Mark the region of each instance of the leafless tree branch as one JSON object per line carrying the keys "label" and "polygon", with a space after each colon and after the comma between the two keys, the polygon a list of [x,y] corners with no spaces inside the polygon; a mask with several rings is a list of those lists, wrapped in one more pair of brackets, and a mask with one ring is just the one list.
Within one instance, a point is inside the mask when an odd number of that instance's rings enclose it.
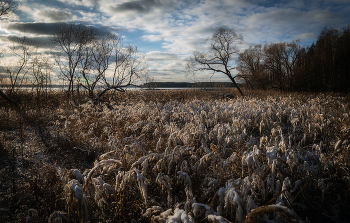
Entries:
{"label": "leafless tree branch", "polygon": [[210,45],[209,51],[205,53],[197,51],[193,53],[193,57],[191,62],[187,65],[189,72],[195,73],[199,71],[211,71],[214,73],[221,73],[225,74],[229,78],[239,91],[242,96],[243,93],[237,83],[236,84],[235,76],[232,75],[231,71],[235,68],[230,65],[233,56],[239,53],[239,51],[236,45],[242,42],[243,40],[242,36],[237,34],[233,30],[221,28],[220,27],[208,41]]}

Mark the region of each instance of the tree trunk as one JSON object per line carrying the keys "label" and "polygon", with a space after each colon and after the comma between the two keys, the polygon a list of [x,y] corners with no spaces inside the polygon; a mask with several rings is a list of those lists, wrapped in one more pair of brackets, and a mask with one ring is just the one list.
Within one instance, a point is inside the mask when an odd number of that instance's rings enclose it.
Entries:
{"label": "tree trunk", "polygon": [[230,79],[240,93],[242,97],[243,95],[244,97],[244,95],[242,91],[234,79],[231,75],[228,75]]}

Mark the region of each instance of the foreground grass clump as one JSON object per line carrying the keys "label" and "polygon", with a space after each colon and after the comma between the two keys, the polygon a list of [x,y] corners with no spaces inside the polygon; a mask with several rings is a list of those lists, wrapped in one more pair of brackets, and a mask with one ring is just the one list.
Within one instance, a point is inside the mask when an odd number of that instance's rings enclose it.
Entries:
{"label": "foreground grass clump", "polygon": [[[9,118],[7,123],[12,126],[2,133],[3,159],[14,160],[13,171],[6,172],[16,187],[15,191],[8,189],[8,196],[0,203],[3,208],[6,200],[14,210],[8,209],[9,214],[1,213],[4,219],[25,219],[28,209],[32,208],[38,211],[39,222],[60,217],[71,222],[135,222],[262,222],[266,221],[279,222],[302,221],[317,222],[346,221],[350,204],[349,139],[349,105],[345,98],[337,95],[293,95],[271,94],[263,97],[251,95],[230,100],[217,100],[201,97],[190,97],[191,93],[149,92],[133,92],[121,98],[116,97],[107,104],[96,105],[92,102],[63,103],[47,108],[28,107],[26,114],[34,119],[16,125],[17,115],[4,107],[0,111]],[[14,150],[10,141],[11,136],[20,145]],[[32,196],[34,190],[53,192],[45,196],[39,192]],[[22,197],[22,203],[13,201],[13,196]],[[30,144],[26,140],[29,135],[37,144]],[[31,185],[26,190],[22,183]],[[11,211],[18,215],[11,217]]]}

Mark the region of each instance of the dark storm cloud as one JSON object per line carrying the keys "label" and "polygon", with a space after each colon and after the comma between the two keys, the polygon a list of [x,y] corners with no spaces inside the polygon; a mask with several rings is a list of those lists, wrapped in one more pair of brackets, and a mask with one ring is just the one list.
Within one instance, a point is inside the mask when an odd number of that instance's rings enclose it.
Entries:
{"label": "dark storm cloud", "polygon": [[[23,33],[27,33],[41,35],[53,35],[56,31],[62,27],[66,26],[69,23],[12,23],[7,26],[7,30],[18,31]],[[99,35],[108,35],[114,32],[116,32],[120,31],[120,29],[111,27],[109,26],[98,26],[100,27],[95,27]],[[75,24],[78,25],[87,26],[89,25],[81,24]]]}
{"label": "dark storm cloud", "polygon": [[141,1],[136,1],[126,2],[118,5],[116,9],[118,11],[135,11],[141,13],[149,12],[152,8],[162,6],[162,5],[159,1],[153,0],[139,0]]}
{"label": "dark storm cloud", "polygon": [[[24,45],[38,47],[42,47],[44,48],[49,46],[52,45],[51,37],[25,37]],[[7,42],[11,42],[17,44],[22,44],[23,42],[23,38],[19,38],[18,36],[7,36],[5,37],[1,37],[1,39]]]}
{"label": "dark storm cloud", "polygon": [[71,13],[59,11],[44,11],[39,13],[40,15],[50,19],[54,21],[65,21],[70,20],[74,17],[73,16]]}
{"label": "dark storm cloud", "polygon": [[66,25],[66,23],[12,23],[7,26],[7,29],[14,31],[19,31],[19,32],[35,34],[42,35],[51,35],[62,26]]}

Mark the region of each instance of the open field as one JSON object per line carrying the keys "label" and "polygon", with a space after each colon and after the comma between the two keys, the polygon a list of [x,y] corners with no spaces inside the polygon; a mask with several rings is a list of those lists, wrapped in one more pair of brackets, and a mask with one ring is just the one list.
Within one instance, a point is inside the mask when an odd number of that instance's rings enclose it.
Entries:
{"label": "open field", "polygon": [[0,222],[25,222],[29,208],[37,211],[37,222],[44,222],[55,217],[72,222],[302,222],[348,222],[350,218],[350,142],[350,101],[348,96],[329,94],[301,94],[252,92],[244,97],[238,96],[233,99],[220,99],[200,90],[179,91],[135,91],[111,96],[108,103],[97,104],[85,99],[67,101],[62,93],[52,93],[45,98],[38,99],[30,93],[17,96],[25,111],[20,113],[7,106],[5,101],[0,101]]}

